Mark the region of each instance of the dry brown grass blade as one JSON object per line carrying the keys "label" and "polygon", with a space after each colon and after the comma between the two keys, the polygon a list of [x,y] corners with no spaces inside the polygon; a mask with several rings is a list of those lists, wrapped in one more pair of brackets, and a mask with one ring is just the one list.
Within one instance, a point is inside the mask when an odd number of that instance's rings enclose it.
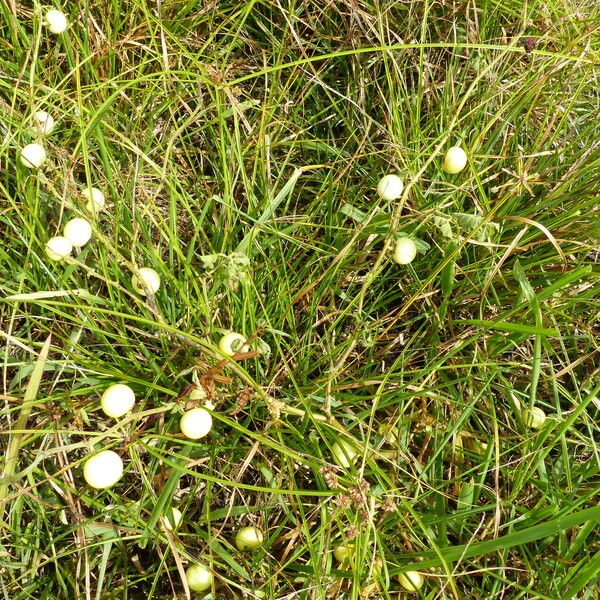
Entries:
{"label": "dry brown grass blade", "polygon": [[566,258],[556,239],[553,235],[545,226],[538,222],[533,220],[526,217],[516,216],[506,216],[502,217],[497,217],[500,219],[509,220],[527,224],[535,227],[541,231],[548,239],[557,251],[557,252],[563,261],[566,262]]}

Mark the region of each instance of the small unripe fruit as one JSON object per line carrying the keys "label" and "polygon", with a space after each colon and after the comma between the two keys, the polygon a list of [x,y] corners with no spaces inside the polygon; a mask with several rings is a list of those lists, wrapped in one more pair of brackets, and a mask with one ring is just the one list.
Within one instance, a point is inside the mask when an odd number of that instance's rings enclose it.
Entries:
{"label": "small unripe fruit", "polygon": [[396,175],[391,174],[383,177],[379,182],[377,188],[377,192],[380,197],[385,200],[396,200],[401,196],[404,186],[403,181]]}
{"label": "small unripe fruit", "polygon": [[164,523],[166,528],[171,531],[178,528],[178,527],[181,522],[183,516],[180,510],[175,507],[171,508],[172,517],[165,513],[165,519]]}
{"label": "small unripe fruit", "polygon": [[186,578],[188,586],[192,591],[200,592],[210,589],[213,583],[213,576],[210,570],[204,564],[196,564],[189,567],[186,572]]}
{"label": "small unripe fruit", "polygon": [[43,135],[49,135],[53,130],[55,126],[55,121],[53,117],[48,113],[44,111],[36,111],[33,116],[33,122],[34,128],[36,133]]}
{"label": "small unripe fruit", "polygon": [[55,9],[51,9],[46,12],[45,19],[45,23],[49,30],[51,32],[55,34],[61,34],[67,29],[68,23],[67,19],[64,13]]}
{"label": "small unripe fruit", "polygon": [[84,467],[84,477],[87,483],[92,487],[98,489],[104,489],[112,486],[117,483],[122,476],[123,472],[123,463],[121,458],[116,452],[109,450],[104,450],[86,460]]}
{"label": "small unripe fruit", "polygon": [[349,468],[352,465],[357,454],[356,449],[349,443],[344,440],[340,440],[332,445],[331,450],[334,459],[337,464],[345,468]]}
{"label": "small unripe fruit", "polygon": [[453,174],[458,173],[464,169],[467,163],[467,156],[464,150],[458,146],[448,148],[442,164],[442,169],[448,173]]}
{"label": "small unripe fruit", "polygon": [[83,246],[91,239],[92,233],[92,228],[90,223],[86,219],[80,218],[73,218],[65,224],[64,231],[64,237],[70,241],[74,247],[78,247],[79,248]]}
{"label": "small unripe fruit", "polygon": [[531,409],[526,408],[521,411],[521,416],[524,424],[530,428],[535,429],[540,429],[543,425],[546,419],[546,415],[542,409],[538,407],[534,407]]}
{"label": "small unripe fruit", "polygon": [[194,439],[198,439],[207,435],[212,428],[212,417],[208,411],[202,408],[195,408],[183,414],[180,421],[180,428],[182,432],[187,438]]}
{"label": "small unripe fruit", "polygon": [[411,592],[419,590],[423,586],[424,580],[423,576],[419,572],[415,571],[407,571],[398,575],[398,580],[401,586],[406,590]]}
{"label": "small unripe fruit", "polygon": [[488,447],[488,443],[479,440],[475,438],[468,438],[465,440],[465,444],[468,450],[469,450],[475,454],[482,456],[486,454]]}
{"label": "small unripe fruit", "polygon": [[394,251],[394,261],[401,265],[405,265],[411,263],[417,255],[417,247],[414,241],[407,237],[402,237],[397,240]]}
{"label": "small unripe fruit", "polygon": [[219,343],[219,348],[224,355],[231,356],[237,353],[243,353],[248,352],[249,346],[245,344],[246,338],[239,333],[229,332],[222,337]]}
{"label": "small unripe fruit", "polygon": [[346,567],[351,565],[354,554],[354,545],[350,544],[344,545],[342,544],[335,547],[333,553],[336,559],[341,565]]}
{"label": "small unripe fruit", "polygon": [[56,236],[48,240],[45,248],[47,256],[52,260],[59,261],[64,259],[71,254],[73,247],[71,242],[66,238],[62,236]]}
{"label": "small unripe fruit", "polygon": [[146,296],[147,290],[154,295],[160,287],[160,277],[155,270],[147,267],[143,267],[138,270],[136,274],[133,275],[132,280],[132,284],[135,290],[140,294]]}
{"label": "small unripe fruit", "polygon": [[262,532],[255,527],[249,526],[250,527],[245,527],[239,530],[236,535],[235,540],[236,547],[241,551],[248,550],[256,550],[262,545],[264,540]]}
{"label": "small unripe fruit", "polygon": [[21,163],[28,168],[32,169],[40,167],[46,160],[46,153],[44,147],[37,143],[31,143],[22,148],[20,156]]}
{"label": "small unripe fruit", "polygon": [[104,392],[101,398],[101,408],[106,415],[113,418],[120,418],[131,410],[135,403],[135,395],[132,389],[128,386],[124,384],[114,384],[107,388]]}
{"label": "small unripe fruit", "polygon": [[94,213],[99,212],[104,209],[106,203],[105,201],[105,197],[102,191],[94,187],[82,189],[81,195],[87,200],[86,209],[90,212]]}

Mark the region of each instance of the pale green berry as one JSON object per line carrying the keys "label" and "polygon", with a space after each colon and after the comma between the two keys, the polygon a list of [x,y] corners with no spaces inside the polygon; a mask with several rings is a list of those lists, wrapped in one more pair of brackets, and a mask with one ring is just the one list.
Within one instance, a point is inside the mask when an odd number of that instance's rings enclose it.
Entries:
{"label": "pale green berry", "polygon": [[45,111],[36,111],[33,116],[33,122],[34,128],[36,133],[43,135],[49,135],[53,130],[55,126],[55,120],[50,114]]}
{"label": "pale green berry", "polygon": [[92,237],[92,226],[86,219],[80,218],[73,218],[65,224],[64,231],[64,237],[70,241],[74,247],[78,247],[79,248],[85,245]]}
{"label": "pale green berry", "polygon": [[249,526],[241,529],[237,532],[235,539],[235,543],[238,549],[242,551],[247,549],[252,550],[256,550],[262,545],[264,540],[262,532],[256,527]]}
{"label": "pale green berry", "polygon": [[442,169],[448,173],[455,174],[463,170],[467,164],[467,156],[464,150],[459,145],[448,149],[445,155],[442,165]]}
{"label": "pale green berry", "polygon": [[353,544],[340,544],[334,548],[333,552],[334,556],[341,566],[347,567],[351,565],[354,555],[355,548]]}
{"label": "pale green berry", "polygon": [[402,237],[397,240],[394,251],[394,261],[401,265],[405,265],[411,263],[417,255],[417,247],[414,241],[407,237]]}
{"label": "pale green berry", "polygon": [[101,398],[101,408],[106,415],[113,418],[119,418],[128,413],[133,407],[135,403],[135,395],[133,391],[128,385],[122,384],[113,384],[105,390]]}
{"label": "pale green berry", "polygon": [[57,261],[63,260],[71,254],[73,249],[72,243],[66,238],[62,236],[56,236],[49,239],[45,248],[47,256],[52,260]]}
{"label": "pale green berry", "polygon": [[414,571],[407,571],[398,575],[398,580],[401,586],[407,591],[412,592],[419,590],[423,586],[424,582],[424,579],[420,572]]}
{"label": "pale green berry", "polygon": [[391,174],[383,177],[380,180],[377,187],[377,192],[380,197],[385,200],[396,200],[401,196],[404,186],[403,181],[397,175]]}
{"label": "pale green berry", "polygon": [[239,333],[229,332],[223,336],[219,342],[219,348],[224,355],[231,356],[237,353],[243,353],[248,352],[249,346],[245,344],[246,338]]}
{"label": "pale green berry", "polygon": [[183,516],[181,511],[177,507],[172,507],[171,510],[172,516],[165,514],[165,519],[164,524],[166,528],[171,531],[178,528],[182,520]]}
{"label": "pale green berry", "polygon": [[160,277],[154,269],[146,267],[144,267],[137,270],[137,271],[132,278],[132,284],[135,290],[142,295],[147,295],[147,290],[154,295],[160,287]]}
{"label": "pale green berry", "polygon": [[39,168],[46,160],[46,153],[44,147],[40,144],[36,143],[26,144],[21,150],[20,159],[22,164],[28,168],[33,169]]}
{"label": "pale green berry", "polygon": [[356,449],[348,442],[344,440],[341,440],[332,444],[331,451],[334,459],[337,464],[345,468],[350,468],[354,461],[354,459],[357,455]]}
{"label": "pale green berry", "polygon": [[189,567],[186,572],[186,579],[188,586],[192,591],[201,592],[207,590],[212,587],[213,581],[213,575],[209,569],[203,564],[194,564]]}
{"label": "pale green berry", "polygon": [[523,421],[525,425],[533,429],[540,429],[543,425],[546,419],[546,415],[542,409],[538,407],[534,407],[530,409],[526,408],[521,411],[521,416]]}
{"label": "pale green berry", "polygon": [[60,11],[55,9],[51,9],[46,12],[45,17],[45,24],[51,33],[60,34],[64,32],[68,28],[68,23],[66,15]]}
{"label": "pale green berry", "polygon": [[84,465],[84,477],[87,483],[93,488],[100,489],[111,487],[119,481],[123,473],[123,464],[122,460],[118,454],[111,450],[106,450],[98,453],[87,459]]}
{"label": "pale green berry", "polygon": [[184,413],[180,421],[180,428],[182,432],[187,438],[194,439],[198,439],[207,435],[212,428],[213,423],[211,414],[203,408],[194,408]]}
{"label": "pale green berry", "polygon": [[204,400],[207,398],[207,394],[204,388],[202,387],[196,387],[190,392],[189,397],[189,399],[193,401],[199,401]]}
{"label": "pale green berry", "polygon": [[93,187],[82,189],[81,194],[87,201],[86,205],[86,209],[90,212],[95,213],[102,211],[105,207],[106,202],[105,197],[102,191],[97,188]]}
{"label": "pale green berry", "polygon": [[475,438],[468,438],[465,440],[465,444],[468,449],[475,454],[482,456],[486,454],[488,447],[488,443],[479,440]]}

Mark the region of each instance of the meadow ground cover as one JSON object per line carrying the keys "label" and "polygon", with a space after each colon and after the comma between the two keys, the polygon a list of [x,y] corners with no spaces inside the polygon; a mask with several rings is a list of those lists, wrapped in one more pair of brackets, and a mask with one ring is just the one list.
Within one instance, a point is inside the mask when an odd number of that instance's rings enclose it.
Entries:
{"label": "meadow ground cover", "polygon": [[598,82],[600,11],[596,2],[571,0],[268,1],[229,2],[117,0],[46,5],[8,0],[0,4],[0,348],[2,409],[0,419],[0,592],[7,600],[132,598],[460,598],[597,599],[600,564],[600,398],[600,133]]}

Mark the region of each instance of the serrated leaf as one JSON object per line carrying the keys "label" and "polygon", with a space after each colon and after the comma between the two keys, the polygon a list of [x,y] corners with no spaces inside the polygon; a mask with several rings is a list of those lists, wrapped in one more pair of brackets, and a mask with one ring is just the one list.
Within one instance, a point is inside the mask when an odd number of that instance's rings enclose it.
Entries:
{"label": "serrated leaf", "polygon": [[484,241],[489,239],[493,233],[497,231],[499,227],[497,223],[489,222],[486,221],[484,216],[468,213],[452,212],[452,218],[461,229],[471,237],[479,241]]}
{"label": "serrated leaf", "polygon": [[453,232],[451,221],[448,217],[437,215],[432,218],[433,224],[445,238],[452,239],[455,237],[454,230]]}

